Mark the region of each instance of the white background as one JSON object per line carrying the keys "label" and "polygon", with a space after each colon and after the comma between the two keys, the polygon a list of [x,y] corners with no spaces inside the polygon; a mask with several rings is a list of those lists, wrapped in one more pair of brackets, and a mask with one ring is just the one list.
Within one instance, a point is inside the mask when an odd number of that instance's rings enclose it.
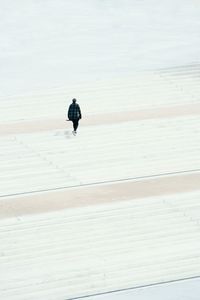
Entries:
{"label": "white background", "polygon": [[92,81],[117,77],[121,78],[126,75],[130,75],[139,70],[151,69],[196,63],[200,62],[200,41],[199,37],[200,27],[200,4],[198,0],[170,0],[166,1],[154,0],[67,0],[0,0],[0,79],[1,85],[0,92],[1,96],[25,93],[41,89],[64,86],[69,88],[71,83],[84,82],[92,85]]}

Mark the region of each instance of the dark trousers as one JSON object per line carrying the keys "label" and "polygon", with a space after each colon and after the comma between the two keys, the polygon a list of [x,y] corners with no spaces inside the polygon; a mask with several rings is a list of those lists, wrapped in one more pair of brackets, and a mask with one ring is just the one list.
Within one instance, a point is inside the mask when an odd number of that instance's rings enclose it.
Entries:
{"label": "dark trousers", "polygon": [[79,119],[74,119],[72,120],[73,124],[74,131],[76,131],[79,125]]}

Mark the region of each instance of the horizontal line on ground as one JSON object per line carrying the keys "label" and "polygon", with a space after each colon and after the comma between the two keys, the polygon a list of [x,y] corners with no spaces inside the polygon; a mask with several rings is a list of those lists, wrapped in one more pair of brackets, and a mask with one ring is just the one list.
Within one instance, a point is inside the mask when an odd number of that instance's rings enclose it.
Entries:
{"label": "horizontal line on ground", "polygon": [[114,180],[99,181],[91,183],[79,184],[64,186],[53,188],[44,189],[28,191],[26,192],[13,193],[0,195],[0,198],[5,197],[9,197],[23,195],[34,194],[44,192],[55,191],[69,189],[76,188],[93,186],[109,184],[117,183],[122,182],[139,180],[148,179],[159,177],[170,176],[181,174],[189,173],[193,173],[200,172],[200,169],[195,169],[191,170],[188,170],[172,172],[162,173],[150,175],[140,176],[125,178]]}

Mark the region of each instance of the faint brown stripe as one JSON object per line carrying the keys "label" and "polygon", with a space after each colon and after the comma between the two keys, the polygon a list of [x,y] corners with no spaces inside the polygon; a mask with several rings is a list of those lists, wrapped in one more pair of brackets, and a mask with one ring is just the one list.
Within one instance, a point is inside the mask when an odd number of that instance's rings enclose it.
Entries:
{"label": "faint brown stripe", "polygon": [[[84,116],[83,120],[79,121],[81,126],[87,126],[116,123],[131,121],[151,119],[172,118],[181,116],[194,115],[200,115],[200,104],[189,104],[191,105],[177,106],[160,108],[144,110],[124,112],[124,111],[115,113]],[[30,133],[43,131],[63,129],[68,128],[72,128],[71,122],[67,122],[63,119],[63,115],[59,118],[53,119],[46,119],[20,122],[8,124],[0,124],[0,135],[15,134],[26,133]]]}
{"label": "faint brown stripe", "polygon": [[200,190],[200,173],[193,173],[193,174],[170,176],[138,181],[129,181],[98,186],[82,187],[42,193],[24,196],[1,198],[0,201],[0,219],[12,217],[17,217],[30,214],[38,214],[53,211],[57,211],[69,208],[73,208],[94,205],[99,205],[112,202],[131,200],[139,200],[141,198],[173,194]]}

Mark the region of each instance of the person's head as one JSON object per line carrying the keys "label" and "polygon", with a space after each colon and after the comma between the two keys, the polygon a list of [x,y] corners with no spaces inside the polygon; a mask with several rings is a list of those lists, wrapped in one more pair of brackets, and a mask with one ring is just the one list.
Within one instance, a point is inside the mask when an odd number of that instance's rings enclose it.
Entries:
{"label": "person's head", "polygon": [[73,103],[76,103],[76,99],[74,97],[72,100]]}

